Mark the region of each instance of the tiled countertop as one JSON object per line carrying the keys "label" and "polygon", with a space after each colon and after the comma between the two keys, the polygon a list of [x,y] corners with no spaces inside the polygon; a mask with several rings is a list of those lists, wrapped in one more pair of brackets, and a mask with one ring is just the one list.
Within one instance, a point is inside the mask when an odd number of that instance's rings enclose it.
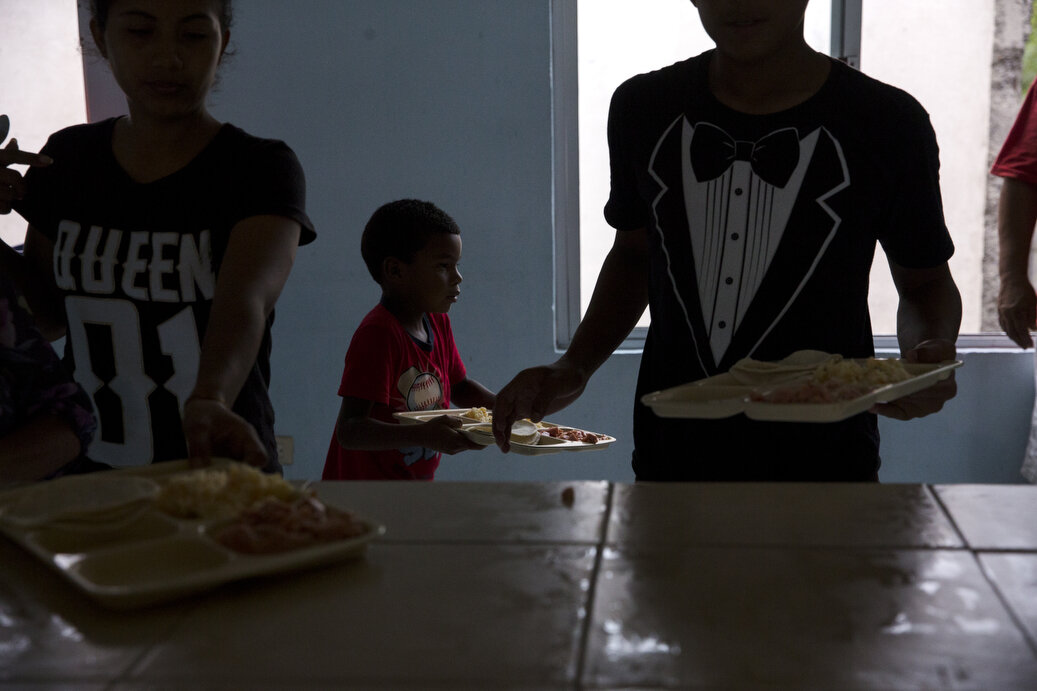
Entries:
{"label": "tiled countertop", "polygon": [[[0,537],[0,686],[34,689],[325,689],[670,689],[1037,689],[1037,487],[1009,485],[629,485],[582,481],[576,483],[319,483],[318,492],[326,501],[381,520],[389,529],[360,559],[301,572],[235,583],[175,603],[126,612],[109,611],[94,603],[17,545]],[[562,501],[565,488],[573,488],[572,502]]]}

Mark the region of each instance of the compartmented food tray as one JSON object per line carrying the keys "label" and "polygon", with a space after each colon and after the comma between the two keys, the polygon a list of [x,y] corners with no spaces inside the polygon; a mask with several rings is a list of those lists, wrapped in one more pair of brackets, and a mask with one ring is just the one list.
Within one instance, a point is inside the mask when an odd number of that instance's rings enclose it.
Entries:
{"label": "compartmented food tray", "polygon": [[393,412],[393,416],[405,424],[413,424],[422,423],[444,415],[457,418],[465,425],[484,425],[490,422],[491,416],[485,409],[477,408],[451,408],[447,409],[435,409],[424,411]]}
{"label": "compartmented food tray", "polygon": [[936,364],[901,363],[910,377],[902,381],[878,386],[864,394],[845,400],[830,402],[773,402],[755,399],[766,396],[778,389],[807,381],[809,373],[791,372],[786,376],[772,377],[766,384],[750,385],[728,372],[642,396],[641,401],[660,417],[714,419],[729,417],[741,413],[752,419],[770,421],[805,422],[832,422],[845,419],[868,410],[877,403],[889,402],[927,388],[948,377],[953,369],[962,366],[961,360]]}
{"label": "compartmented food tray", "polygon": [[224,545],[216,539],[217,532],[228,527],[237,518],[187,519],[171,515],[157,507],[154,491],[121,507],[116,504],[72,513],[56,508],[48,515],[46,511],[29,514],[16,508],[45,497],[44,487],[57,487],[55,497],[86,489],[96,492],[108,478],[116,485],[129,478],[155,483],[156,491],[177,474],[189,471],[184,461],[150,465],[140,469],[117,470],[80,476],[72,476],[0,492],[0,531],[61,574],[68,581],[101,604],[114,609],[127,609],[155,604],[204,591],[232,581],[304,569],[360,556],[370,541],[385,533],[385,526],[373,520],[352,516],[364,531],[358,535],[267,553],[246,553]]}
{"label": "compartmented food tray", "polygon": [[[513,440],[510,445],[510,453],[531,456],[563,452],[586,451],[606,448],[617,440],[613,436],[592,432],[548,421],[542,421],[536,424],[540,431],[540,435],[536,443],[520,443]],[[491,423],[482,409],[464,408],[451,408],[425,411],[397,412],[393,415],[404,424],[417,424],[445,415],[459,418],[462,422],[461,431],[470,439],[480,444],[489,445],[494,443],[493,437],[484,429]],[[558,429],[561,433],[576,436],[594,435],[595,442],[555,438],[546,433],[547,429]],[[470,417],[474,413],[478,417]]]}

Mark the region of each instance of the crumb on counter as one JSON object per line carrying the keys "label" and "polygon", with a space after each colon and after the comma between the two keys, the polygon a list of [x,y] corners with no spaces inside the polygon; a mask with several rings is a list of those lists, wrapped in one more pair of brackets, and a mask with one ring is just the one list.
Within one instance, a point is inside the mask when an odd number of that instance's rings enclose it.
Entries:
{"label": "crumb on counter", "polygon": [[567,507],[571,507],[574,505],[575,495],[574,488],[570,486],[563,489],[561,494],[561,498],[563,505]]}

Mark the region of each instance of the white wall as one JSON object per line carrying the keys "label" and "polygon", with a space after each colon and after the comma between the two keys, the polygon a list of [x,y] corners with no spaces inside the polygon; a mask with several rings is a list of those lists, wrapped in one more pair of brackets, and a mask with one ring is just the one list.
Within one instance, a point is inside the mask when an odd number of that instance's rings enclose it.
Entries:
{"label": "white wall", "polygon": [[[949,265],[963,295],[963,333],[975,333],[980,331],[983,281],[982,266],[991,99],[992,41],[994,30],[994,0],[944,0],[936,5],[930,0],[869,0],[863,3],[861,68],[865,73],[910,92],[929,111],[941,150],[941,181],[946,221],[955,243],[955,254]],[[884,258],[878,257],[873,272],[873,288],[870,301],[876,333],[895,333],[896,293]]]}
{"label": "white wall", "polygon": [[[0,0],[0,29],[0,112],[9,116],[11,123],[10,137],[17,140],[21,150],[38,151],[50,133],[65,125],[86,122],[78,26],[75,20],[76,0]],[[15,214],[0,216],[0,239],[11,244],[22,244],[26,230],[26,222]],[[36,65],[35,70],[23,69],[25,64]],[[25,166],[16,166],[18,170],[24,171]]]}
{"label": "white wall", "polygon": [[[613,91],[630,76],[666,66],[713,48],[714,44],[702,26],[695,8],[685,0],[659,0],[637,3],[626,0],[578,0],[578,117],[579,121],[580,301],[581,314],[586,311],[601,266],[615,238],[615,230],[604,221],[603,209],[609,196],[610,172],[607,145],[607,114]],[[831,0],[813,0],[808,6],[804,30],[808,43],[818,51],[830,53]],[[647,309],[637,325],[645,328],[650,322]],[[623,35],[627,40],[617,41],[617,35]]]}
{"label": "white wall", "polygon": [[[300,251],[294,272],[278,305],[274,336],[272,391],[279,434],[294,436],[296,461],[286,472],[292,478],[319,478],[338,406],[337,390],[344,353],[353,329],[379,296],[359,257],[359,234],[369,214],[381,203],[407,195],[431,199],[455,216],[462,228],[464,243],[462,299],[451,311],[458,343],[472,377],[497,390],[520,368],[554,359],[553,340],[551,109],[549,0],[308,0],[302,4],[272,0],[249,0],[236,3],[235,56],[224,68],[223,85],[214,102],[214,114],[258,135],[283,138],[295,149],[307,173],[310,213],[318,230],[318,241]],[[1034,393],[1032,355],[1007,351],[969,354],[958,378],[961,393],[940,415],[908,423],[883,420],[884,481],[1016,482]],[[632,397],[639,356],[616,355],[603,366],[579,401],[554,418],[567,423],[613,434],[620,440],[609,450],[539,457],[505,456],[493,449],[445,458],[436,477],[442,480],[599,478],[631,481],[629,464]]]}

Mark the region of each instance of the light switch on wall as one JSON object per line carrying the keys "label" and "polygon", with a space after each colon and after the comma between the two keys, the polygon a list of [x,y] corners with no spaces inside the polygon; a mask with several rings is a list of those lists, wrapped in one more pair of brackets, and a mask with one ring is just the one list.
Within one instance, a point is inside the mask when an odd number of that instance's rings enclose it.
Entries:
{"label": "light switch on wall", "polygon": [[276,436],[277,449],[279,462],[283,465],[291,465],[294,461],[294,441],[292,436]]}

